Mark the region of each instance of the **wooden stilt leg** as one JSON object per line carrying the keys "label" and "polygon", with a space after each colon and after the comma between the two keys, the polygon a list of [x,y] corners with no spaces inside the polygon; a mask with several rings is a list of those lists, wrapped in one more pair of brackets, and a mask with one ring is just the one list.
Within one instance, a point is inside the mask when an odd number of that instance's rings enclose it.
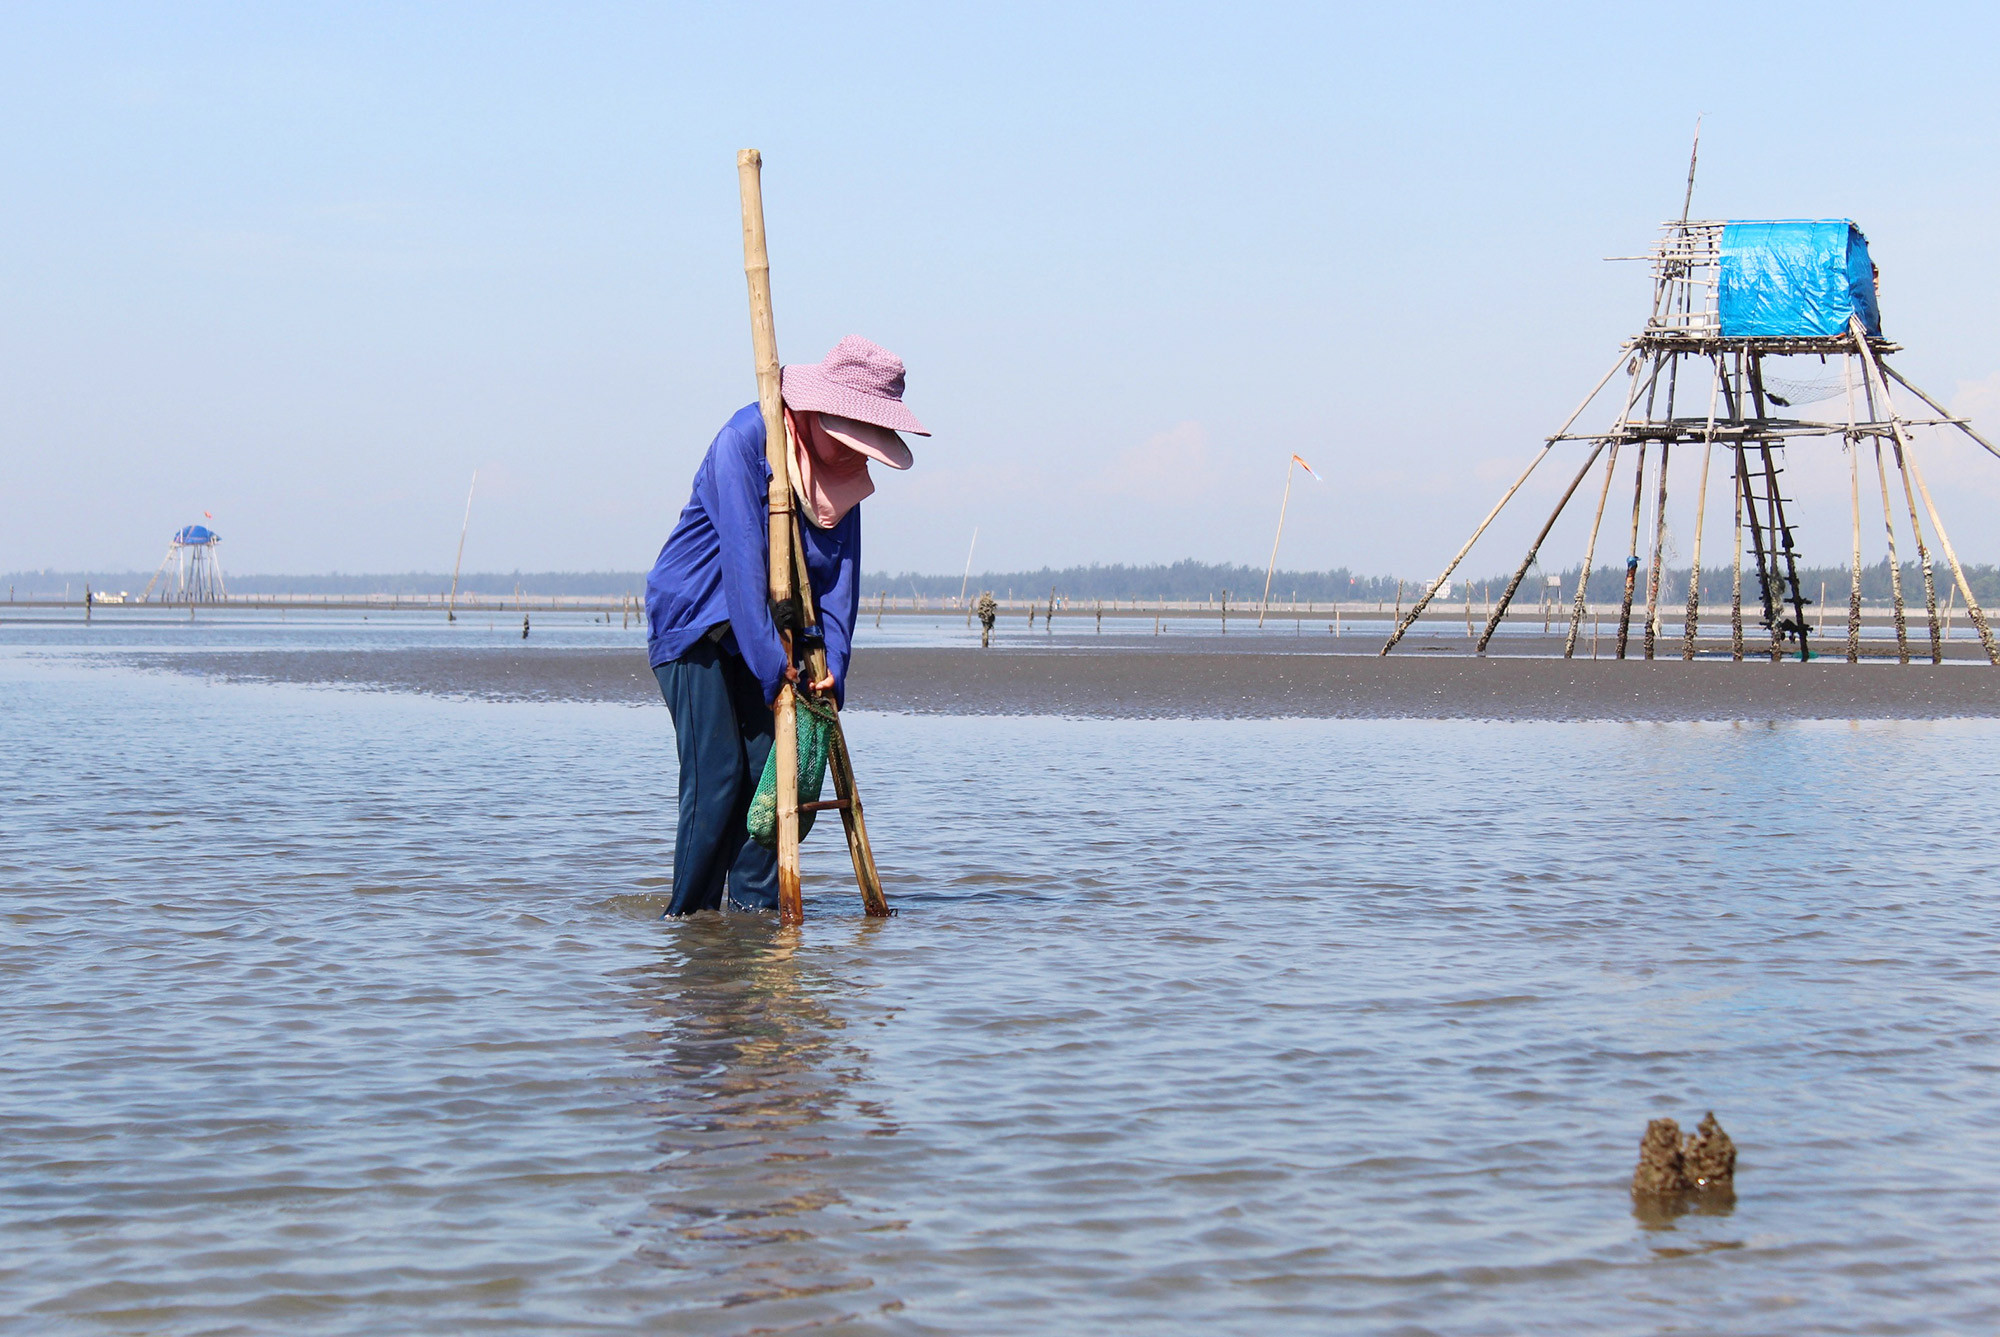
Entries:
{"label": "wooden stilt leg", "polygon": [[1682,658],[1691,661],[1696,653],[1699,622],[1701,575],[1701,553],[1705,521],[1705,510],[1708,478],[1713,449],[1712,444],[1705,444],[1696,507],[1696,516],[1684,626]]}
{"label": "wooden stilt leg", "polygon": [[1699,623],[1701,559],[1709,469],[1712,460],[1714,431],[1718,398],[1727,374],[1722,359],[1718,355],[1711,365],[1712,377],[1711,394],[1703,440],[1704,450],[1697,497],[1695,525],[1684,628],[1682,658],[1691,661],[1695,657]]}
{"label": "wooden stilt leg", "polygon": [[1882,368],[1868,343],[1865,331],[1858,320],[1851,318],[1849,327],[1856,354],[1862,362],[1871,418],[1878,421],[1886,417],[1891,421],[1893,432],[1891,441],[1911,522],[1924,584],[1928,628],[1933,665],[1943,663],[1943,638],[1935,590],[1934,567],[1925,541],[1904,449],[1905,440],[1888,397],[1886,382],[1880,380]]}
{"label": "wooden stilt leg", "polygon": [[1914,494],[1900,443],[1891,444],[1897,462],[1912,526],[1924,588],[1929,639],[1933,664],[1943,663],[1941,625],[1935,589],[1934,566],[1924,539]]}
{"label": "wooden stilt leg", "polygon": [[1851,509],[1853,537],[1852,564],[1847,643],[1847,662],[1858,663],[1861,625],[1861,522],[1858,479],[1858,441],[1850,438],[1848,445],[1850,464]]}
{"label": "wooden stilt leg", "polygon": [[1615,439],[1610,444],[1602,490],[1589,533],[1573,604],[1572,616],[1564,647],[1564,658],[1573,658],[1582,622],[1587,610],[1588,584],[1594,556],[1594,551],[1609,493],[1616,469],[1619,444]]}
{"label": "wooden stilt leg", "polygon": [[1536,561],[1540,547],[1605,447],[1601,440],[1594,448],[1552,510],[1521,564],[1514,572],[1500,599],[1493,609],[1477,642],[1476,653],[1483,654],[1529,569]]}
{"label": "wooden stilt leg", "polygon": [[1742,540],[1745,496],[1743,483],[1745,472],[1742,456],[1742,449],[1739,445],[1735,450],[1737,467],[1733,472],[1732,482],[1735,518],[1732,584],[1731,629],[1732,661],[1742,663],[1744,656],[1742,605]]}
{"label": "wooden stilt leg", "polygon": [[1549,453],[1551,442],[1545,444],[1536,454],[1528,466],[1491,510],[1436,580],[1430,583],[1413,603],[1408,613],[1402,616],[1379,653],[1386,656],[1403,637],[1409,628],[1421,615],[1439,589],[1443,588],[1451,575],[1504,507]]}
{"label": "wooden stilt leg", "polygon": [[1880,440],[1874,442],[1874,453],[1878,474],[1887,548],[1887,560],[1891,585],[1894,623],[1898,652],[1899,663],[1907,665],[1910,661],[1905,608],[1900,576],[1900,568],[1894,536],[1892,513]]}
{"label": "wooden stilt leg", "polygon": [[1636,589],[1637,558],[1643,502],[1646,456],[1646,443],[1642,441],[1637,452],[1630,538],[1616,642],[1615,659],[1626,659],[1632,610]]}
{"label": "wooden stilt leg", "polygon": [[[1393,649],[1492,522],[1548,454],[1555,441],[1562,437],[1627,360],[1622,352],[1620,357],[1579,404],[1555,435],[1547,439],[1527,467],[1489,513],[1441,574],[1417,599],[1406,616],[1400,616],[1391,635],[1379,653],[1386,656]],[[1635,361],[1633,386],[1620,421],[1629,413],[1638,385]]]}
{"label": "wooden stilt leg", "polygon": [[1972,621],[1991,664],[2000,668],[2000,651],[1982,610],[1969,584],[1913,455],[1906,454],[1906,460],[1942,549],[1953,572],[1959,595],[1965,600],[1967,616]]}
{"label": "wooden stilt leg", "polygon": [[1658,471],[1655,524],[1649,561],[1648,596],[1643,642],[1643,657],[1649,661],[1655,657],[1659,615],[1659,599],[1661,587],[1661,567],[1665,525],[1669,460],[1671,443],[1663,440]]}

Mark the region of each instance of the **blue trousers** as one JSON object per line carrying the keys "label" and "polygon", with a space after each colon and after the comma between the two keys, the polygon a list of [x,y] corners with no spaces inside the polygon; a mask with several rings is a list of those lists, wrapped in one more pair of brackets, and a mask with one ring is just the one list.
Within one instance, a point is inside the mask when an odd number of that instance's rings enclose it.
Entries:
{"label": "blue trousers", "polygon": [[725,889],[734,905],[748,909],[778,908],[777,857],[747,836],[746,812],[773,743],[774,719],[756,679],[739,657],[704,639],[679,659],[657,666],[656,677],[674,722],[679,764],[678,814],[669,916],[720,908]]}

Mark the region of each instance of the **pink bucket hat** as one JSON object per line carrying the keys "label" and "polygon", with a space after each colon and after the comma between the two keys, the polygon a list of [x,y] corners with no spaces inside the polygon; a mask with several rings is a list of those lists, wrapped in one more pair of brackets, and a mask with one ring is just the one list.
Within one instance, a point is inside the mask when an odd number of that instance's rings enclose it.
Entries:
{"label": "pink bucket hat", "polygon": [[841,339],[820,363],[787,365],[781,371],[781,392],[784,403],[793,410],[824,413],[883,428],[926,436],[931,435],[902,401],[906,370],[900,358],[856,334]]}

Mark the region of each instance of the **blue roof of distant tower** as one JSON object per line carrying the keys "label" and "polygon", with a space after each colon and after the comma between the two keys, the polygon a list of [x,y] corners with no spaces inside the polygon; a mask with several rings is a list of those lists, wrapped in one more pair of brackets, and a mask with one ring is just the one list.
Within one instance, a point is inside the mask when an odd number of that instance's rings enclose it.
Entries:
{"label": "blue roof of distant tower", "polygon": [[1865,237],[1850,220],[1729,221],[1722,235],[1718,303],[1721,337],[1832,337],[1846,334],[1850,317],[1859,316],[1868,335],[1881,335],[1872,266]]}
{"label": "blue roof of distant tower", "polygon": [[185,545],[199,545],[219,542],[219,536],[203,525],[190,525],[177,532],[173,541]]}

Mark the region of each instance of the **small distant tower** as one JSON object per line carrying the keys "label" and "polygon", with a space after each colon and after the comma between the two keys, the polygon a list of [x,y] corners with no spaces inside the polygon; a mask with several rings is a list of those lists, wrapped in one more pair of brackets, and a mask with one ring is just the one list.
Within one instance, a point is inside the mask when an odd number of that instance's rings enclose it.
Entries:
{"label": "small distant tower", "polygon": [[184,527],[173,535],[162,563],[142,595],[142,600],[151,600],[157,587],[163,601],[178,603],[209,603],[221,601],[225,594],[224,579],[216,549],[221,537],[205,526],[197,524]]}

